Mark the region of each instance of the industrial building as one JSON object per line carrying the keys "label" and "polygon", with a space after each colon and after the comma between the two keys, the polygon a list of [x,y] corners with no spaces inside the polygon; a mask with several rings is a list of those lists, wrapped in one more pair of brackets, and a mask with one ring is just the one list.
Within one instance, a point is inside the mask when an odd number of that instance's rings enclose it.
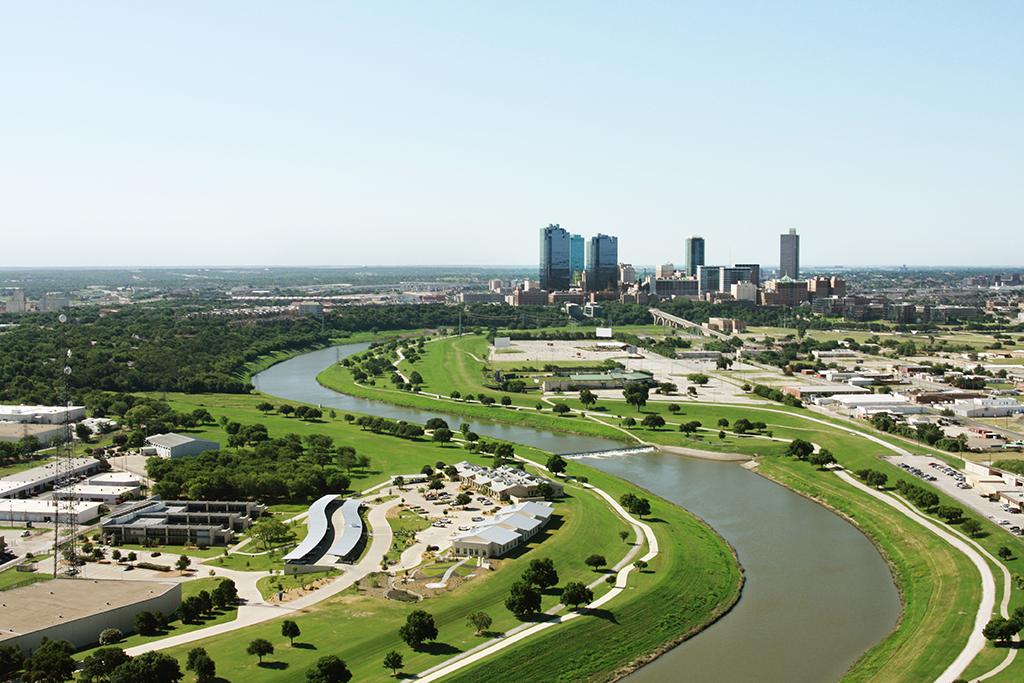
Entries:
{"label": "industrial building", "polygon": [[[52,489],[60,474],[55,461],[44,465],[8,475],[0,479],[0,498],[28,498]],[[83,479],[88,476],[100,473],[103,463],[99,460],[90,457],[72,458],[67,470],[70,475],[76,479]]]}
{"label": "industrial building", "polygon": [[133,633],[135,616],[144,611],[172,614],[181,602],[181,584],[173,582],[127,581],[72,579],[60,578],[6,591],[0,609],[0,644],[18,647],[26,657],[36,649],[44,637],[54,640],[68,640],[76,649],[94,645],[103,629],[114,628],[126,633]]}
{"label": "industrial building", "polygon": [[0,422],[10,422],[30,424],[54,424],[58,425],[63,423],[66,415],[68,422],[76,422],[86,417],[86,409],[82,406],[72,406],[67,408],[50,406],[0,405]]}
{"label": "industrial building", "polygon": [[153,435],[145,439],[149,447],[143,449],[143,454],[155,455],[164,459],[172,459],[198,455],[204,452],[220,450],[220,443],[211,440],[174,433]]}

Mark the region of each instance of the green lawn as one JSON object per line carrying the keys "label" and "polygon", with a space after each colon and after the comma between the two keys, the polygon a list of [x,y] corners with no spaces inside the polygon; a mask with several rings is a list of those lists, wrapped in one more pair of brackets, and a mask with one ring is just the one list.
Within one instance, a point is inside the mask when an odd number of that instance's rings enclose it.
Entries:
{"label": "green lawn", "polygon": [[304,586],[321,578],[337,576],[338,572],[330,570],[325,572],[316,572],[298,575],[279,575],[262,577],[257,582],[257,588],[265,601],[279,591],[283,591]]}
{"label": "green lawn", "polygon": [[0,591],[4,591],[52,579],[53,575],[48,573],[40,572],[20,572],[13,568],[0,572]]}

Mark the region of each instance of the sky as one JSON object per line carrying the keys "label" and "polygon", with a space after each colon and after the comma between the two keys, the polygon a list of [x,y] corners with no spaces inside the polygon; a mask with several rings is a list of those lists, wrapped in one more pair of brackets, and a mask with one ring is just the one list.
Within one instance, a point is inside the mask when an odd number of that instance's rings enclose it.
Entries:
{"label": "sky", "polygon": [[175,2],[0,2],[0,266],[359,265],[526,265],[538,262],[539,230],[552,222],[581,235],[618,235],[620,260],[637,264],[683,263],[685,236],[704,236],[707,264],[779,263],[779,235],[794,227],[801,236],[801,265],[1016,265],[1024,263],[1024,8],[1020,2],[728,2]]}

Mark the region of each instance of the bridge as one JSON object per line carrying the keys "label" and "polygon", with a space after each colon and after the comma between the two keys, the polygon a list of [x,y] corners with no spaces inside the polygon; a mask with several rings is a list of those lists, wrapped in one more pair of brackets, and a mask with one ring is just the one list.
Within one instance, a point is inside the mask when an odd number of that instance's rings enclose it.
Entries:
{"label": "bridge", "polygon": [[728,342],[732,337],[723,333],[705,328],[699,324],[664,312],[653,308],[648,310],[653,318],[655,324],[671,326],[677,328],[686,328],[703,335],[709,335]]}

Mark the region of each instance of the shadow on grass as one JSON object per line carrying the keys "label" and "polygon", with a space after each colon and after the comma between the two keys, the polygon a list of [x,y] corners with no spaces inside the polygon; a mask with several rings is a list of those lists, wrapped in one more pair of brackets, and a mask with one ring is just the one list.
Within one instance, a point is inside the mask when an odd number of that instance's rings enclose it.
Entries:
{"label": "shadow on grass", "polygon": [[462,650],[452,645],[445,643],[432,642],[426,643],[416,648],[416,651],[436,656],[449,656],[461,653]]}
{"label": "shadow on grass", "polygon": [[619,625],[614,615],[609,610],[598,608],[594,609],[590,608],[581,608],[576,610],[579,614],[592,616],[606,620],[614,624]]}
{"label": "shadow on grass", "polygon": [[266,661],[257,665],[261,668],[276,670],[283,670],[289,668],[289,663],[280,661]]}
{"label": "shadow on grass", "polygon": [[665,520],[657,517],[648,517],[641,520],[645,523],[654,524],[660,524],[665,523]]}
{"label": "shadow on grass", "polygon": [[316,646],[310,643],[298,642],[300,643],[295,643],[291,646],[298,649],[317,650]]}
{"label": "shadow on grass", "polygon": [[503,637],[506,633],[501,632],[486,630],[476,634],[479,637],[485,638],[487,639]]}

